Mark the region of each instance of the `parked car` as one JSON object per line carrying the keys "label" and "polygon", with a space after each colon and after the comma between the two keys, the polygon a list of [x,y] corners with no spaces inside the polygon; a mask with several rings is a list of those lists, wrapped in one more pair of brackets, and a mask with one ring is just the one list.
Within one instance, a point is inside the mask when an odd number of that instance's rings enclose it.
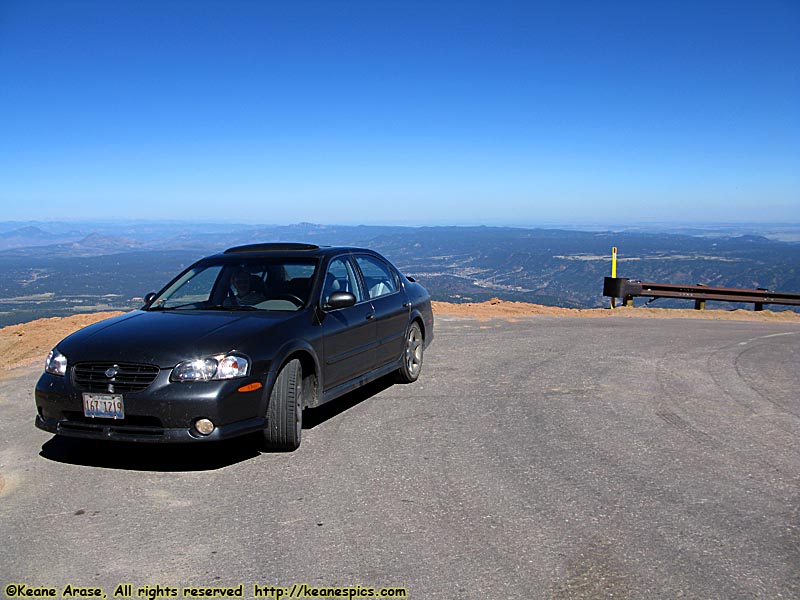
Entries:
{"label": "parked car", "polygon": [[303,409],[323,404],[376,379],[393,373],[400,382],[414,383],[420,375],[424,350],[433,340],[433,318],[429,293],[378,253],[366,249],[295,244],[257,244],[232,248],[192,264],[158,293],[147,294],[143,308],[87,327],[62,340],[49,354],[35,391],[36,427],[58,435],[142,442],[202,442],[261,432],[266,447],[293,451],[301,442]]}

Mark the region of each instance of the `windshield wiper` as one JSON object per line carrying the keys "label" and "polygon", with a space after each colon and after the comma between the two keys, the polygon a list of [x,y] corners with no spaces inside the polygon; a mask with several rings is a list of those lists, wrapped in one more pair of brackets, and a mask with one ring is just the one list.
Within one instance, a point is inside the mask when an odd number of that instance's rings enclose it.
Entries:
{"label": "windshield wiper", "polygon": [[210,305],[201,307],[201,309],[206,310],[214,310],[237,311],[255,311],[260,309],[247,305],[223,305],[219,304],[217,305]]}
{"label": "windshield wiper", "polygon": [[156,311],[163,311],[179,309],[190,307],[195,308],[199,308],[196,302],[187,303],[173,306],[168,306],[162,305],[156,306],[152,306],[147,310]]}
{"label": "windshield wiper", "polygon": [[215,304],[217,305],[201,304],[199,305],[195,302],[171,306],[166,306],[162,305],[148,308],[149,311],[168,311],[180,309],[199,310],[214,310],[237,311],[251,311],[260,310],[260,309],[247,305],[231,305]]}

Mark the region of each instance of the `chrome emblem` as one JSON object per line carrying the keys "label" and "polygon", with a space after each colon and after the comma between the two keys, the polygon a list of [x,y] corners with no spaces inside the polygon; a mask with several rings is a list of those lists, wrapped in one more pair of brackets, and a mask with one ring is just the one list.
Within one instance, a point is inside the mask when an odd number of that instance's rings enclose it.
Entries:
{"label": "chrome emblem", "polygon": [[105,372],[106,377],[110,379],[112,379],[119,373],[119,369],[118,365],[114,365],[113,367],[108,368]]}

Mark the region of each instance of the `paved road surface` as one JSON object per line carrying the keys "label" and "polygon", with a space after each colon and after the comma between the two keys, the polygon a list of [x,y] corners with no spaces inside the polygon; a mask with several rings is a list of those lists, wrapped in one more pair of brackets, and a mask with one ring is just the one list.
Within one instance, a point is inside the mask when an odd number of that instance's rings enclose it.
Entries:
{"label": "paved road surface", "polygon": [[405,586],[411,599],[662,598],[800,598],[800,327],[795,324],[673,320],[537,318],[514,322],[441,319],[419,383],[408,386],[371,385],[368,391],[307,414],[301,450],[290,454],[259,454],[247,443],[185,448],[113,446],[56,439],[33,428],[33,372],[0,384],[0,581],[40,586],[99,585],[110,595],[116,583],[215,586],[245,583],[245,596],[252,596],[252,585]]}

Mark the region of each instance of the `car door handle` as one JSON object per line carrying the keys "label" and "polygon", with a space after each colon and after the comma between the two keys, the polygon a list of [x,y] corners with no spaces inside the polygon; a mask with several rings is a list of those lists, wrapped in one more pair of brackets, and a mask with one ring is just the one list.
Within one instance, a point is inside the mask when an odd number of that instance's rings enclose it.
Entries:
{"label": "car door handle", "polygon": [[375,313],[370,313],[366,315],[366,320],[371,320],[375,319]]}

